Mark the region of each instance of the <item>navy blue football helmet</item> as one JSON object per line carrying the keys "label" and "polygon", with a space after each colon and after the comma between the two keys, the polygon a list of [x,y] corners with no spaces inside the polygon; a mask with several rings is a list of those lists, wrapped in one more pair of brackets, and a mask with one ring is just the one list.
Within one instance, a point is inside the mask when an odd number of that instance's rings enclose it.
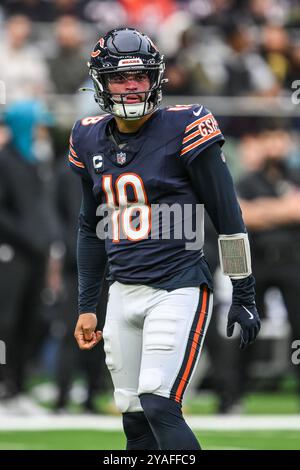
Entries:
{"label": "navy blue football helmet", "polygon": [[[109,32],[97,42],[91,55],[91,60],[88,64],[95,91],[95,100],[103,111],[125,119],[137,119],[154,111],[159,105],[162,99],[161,84],[168,80],[163,80],[163,76],[165,68],[164,59],[149,37],[135,29],[129,28],[119,28]],[[146,73],[150,81],[150,86],[149,90],[139,93],[145,95],[143,101],[139,103],[126,103],[126,96],[133,92],[115,94],[110,92],[108,88],[109,79],[115,74],[126,74],[126,72],[134,73],[141,72]]]}

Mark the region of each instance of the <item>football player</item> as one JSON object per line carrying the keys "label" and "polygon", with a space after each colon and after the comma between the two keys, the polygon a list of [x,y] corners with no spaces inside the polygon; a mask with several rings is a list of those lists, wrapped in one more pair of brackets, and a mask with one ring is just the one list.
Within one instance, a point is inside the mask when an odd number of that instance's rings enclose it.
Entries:
{"label": "football player", "polygon": [[[182,399],[198,361],[212,310],[212,279],[203,252],[203,209],[205,205],[219,235],[219,254],[223,272],[231,277],[233,288],[233,297],[228,319],[228,336],[232,335],[236,321],[241,327],[241,348],[254,341],[260,329],[260,322],[255,303],[254,280],[252,276],[249,243],[231,178],[221,148],[225,140],[213,115],[203,105],[186,105],[159,109],[165,67],[163,57],[149,38],[135,29],[122,28],[111,31],[98,41],[92,53],[89,68],[95,91],[95,99],[105,114],[75,122],[71,135],[69,159],[71,166],[81,177],[83,195],[78,238],[79,318],[74,334],[81,349],[90,349],[102,339],[102,332],[97,330],[96,308],[106,265],[110,286],[106,320],[103,333],[106,362],[113,381],[115,402],[122,414],[128,449],[201,449],[198,441],[182,416]],[[101,223],[105,218],[102,208],[110,208],[110,230],[101,230]],[[167,208],[172,209],[167,234],[162,225],[166,218],[162,211]],[[192,221],[198,232],[193,238],[186,226]],[[158,206],[162,212],[154,223],[154,211]]]}

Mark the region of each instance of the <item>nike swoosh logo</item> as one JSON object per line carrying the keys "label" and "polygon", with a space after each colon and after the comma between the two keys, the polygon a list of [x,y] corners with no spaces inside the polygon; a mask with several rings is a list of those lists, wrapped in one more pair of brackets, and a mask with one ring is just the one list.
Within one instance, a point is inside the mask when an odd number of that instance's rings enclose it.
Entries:
{"label": "nike swoosh logo", "polygon": [[254,317],[252,313],[244,306],[242,306],[247,312],[248,314],[249,312],[249,318],[251,321]]}
{"label": "nike swoosh logo", "polygon": [[203,106],[201,106],[198,111],[193,111],[193,113],[197,118],[199,116],[203,108]]}

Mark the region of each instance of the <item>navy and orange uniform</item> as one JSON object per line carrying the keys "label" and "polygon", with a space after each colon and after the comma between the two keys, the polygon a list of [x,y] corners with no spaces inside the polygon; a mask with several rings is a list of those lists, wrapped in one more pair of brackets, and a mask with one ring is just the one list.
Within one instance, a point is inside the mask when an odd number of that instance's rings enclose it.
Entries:
{"label": "navy and orange uniform", "polygon": [[[72,169],[82,177],[83,201],[81,212],[78,246],[79,296],[79,312],[95,311],[100,289],[100,276],[104,271],[107,256],[107,279],[127,284],[140,284],[167,290],[205,285],[212,290],[212,278],[203,252],[204,236],[204,206],[208,212],[218,233],[228,234],[245,232],[245,228],[231,178],[221,148],[224,142],[224,138],[216,120],[208,109],[200,105],[188,105],[160,109],[154,112],[138,132],[133,134],[124,134],[118,131],[113,115],[104,115],[86,118],[76,122],[73,128],[70,142],[69,163]],[[163,228],[159,224],[158,235],[153,236],[153,224],[151,218],[154,205],[171,207],[175,204],[181,209],[182,217],[178,228],[178,221],[171,218],[170,235],[163,237]],[[101,203],[115,208],[112,218],[112,236],[104,241],[97,237],[96,232],[100,219],[96,214],[97,208]],[[139,224],[134,226],[131,222],[130,206],[139,208]],[[192,237],[184,228],[190,218]],[[120,207],[128,207],[129,214],[119,212]],[[194,244],[192,249],[187,249],[188,244]]]}

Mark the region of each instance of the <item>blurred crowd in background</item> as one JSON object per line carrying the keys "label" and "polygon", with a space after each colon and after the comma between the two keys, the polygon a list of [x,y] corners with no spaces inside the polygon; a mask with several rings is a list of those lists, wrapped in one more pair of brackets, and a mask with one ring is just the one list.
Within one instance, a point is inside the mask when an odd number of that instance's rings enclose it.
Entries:
{"label": "blurred crowd in background", "polygon": [[73,94],[86,79],[85,65],[87,54],[100,35],[113,28],[122,25],[136,26],[150,35],[167,58],[167,70],[170,81],[165,93],[184,95],[221,95],[232,96],[243,95],[276,96],[289,92],[292,81],[298,78],[300,67],[300,6],[297,0],[184,0],[40,0],[3,0],[0,7],[1,43],[0,67],[7,84],[8,96],[16,97],[28,92],[28,88],[34,87],[34,93],[44,94],[48,93]]}
{"label": "blurred crowd in background", "polygon": [[[90,93],[78,93],[78,88],[90,86],[86,63],[93,46],[104,33],[113,28],[126,25],[136,27],[149,34],[166,57],[166,76],[170,79],[164,90],[165,103],[198,102],[211,106],[227,139],[225,154],[236,183],[241,205],[250,236],[254,271],[257,281],[257,303],[264,322],[260,338],[249,350],[242,353],[238,350],[238,338],[225,339],[226,314],[230,303],[230,281],[220,274],[215,232],[208,219],[205,251],[215,277],[215,310],[205,346],[204,358],[200,364],[190,393],[198,393],[200,388],[207,387],[218,396],[218,413],[229,413],[241,410],[242,398],[253,388],[280,381],[287,374],[294,372],[297,393],[300,393],[300,368],[291,364],[291,342],[300,338],[300,308],[297,296],[300,289],[300,153],[299,138],[300,114],[291,98],[295,81],[300,80],[300,3],[296,0],[24,0],[2,0],[0,8],[0,339],[6,343],[6,364],[0,364],[0,413],[40,413],[44,411],[31,394],[34,384],[49,378],[55,386],[51,398],[54,411],[65,411],[70,403],[70,390],[75,378],[83,377],[85,385],[79,394],[84,412],[97,412],[95,397],[112,387],[105,368],[102,346],[88,353],[79,351],[72,336],[77,315],[76,231],[81,195],[78,181],[68,168],[66,159],[70,129],[76,118],[100,113]],[[100,328],[104,322],[107,285],[99,309]]]}

